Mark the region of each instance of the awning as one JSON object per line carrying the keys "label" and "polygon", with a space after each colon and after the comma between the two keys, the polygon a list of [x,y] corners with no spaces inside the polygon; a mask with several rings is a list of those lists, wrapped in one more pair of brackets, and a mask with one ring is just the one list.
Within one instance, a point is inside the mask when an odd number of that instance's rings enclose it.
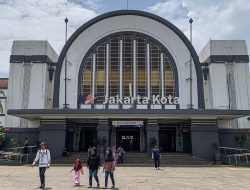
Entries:
{"label": "awning", "polygon": [[141,109],[143,110],[133,109],[120,110],[114,109],[115,110],[109,109],[97,110],[91,109],[93,110],[75,109],[9,109],[6,114],[30,120],[51,119],[114,119],[118,118],[137,119],[214,119],[218,120],[222,119],[229,120],[235,119],[247,116],[250,116],[250,110],[233,110],[211,109],[181,109],[157,110],[147,109],[149,110]]}

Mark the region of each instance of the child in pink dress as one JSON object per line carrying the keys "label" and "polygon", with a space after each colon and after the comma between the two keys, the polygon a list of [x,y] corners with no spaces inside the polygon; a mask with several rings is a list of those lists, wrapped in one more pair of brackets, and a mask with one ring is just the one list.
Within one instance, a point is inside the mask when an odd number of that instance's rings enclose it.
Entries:
{"label": "child in pink dress", "polygon": [[75,173],[75,186],[80,186],[80,174],[84,175],[83,174],[83,167],[82,167],[80,159],[77,159],[75,162],[74,168],[70,171],[73,171],[74,169]]}

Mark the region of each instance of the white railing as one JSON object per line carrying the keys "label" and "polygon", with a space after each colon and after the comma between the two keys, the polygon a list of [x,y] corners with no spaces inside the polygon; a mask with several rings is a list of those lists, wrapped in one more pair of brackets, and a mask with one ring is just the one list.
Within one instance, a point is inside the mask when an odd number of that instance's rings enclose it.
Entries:
{"label": "white railing", "polygon": [[250,156],[250,150],[246,149],[239,148],[225,147],[218,147],[220,151],[220,153],[225,155],[228,159],[228,163],[231,164],[231,159],[234,158],[236,166],[241,160],[241,158],[245,158],[246,162],[246,163],[250,163],[249,162],[248,156]]}

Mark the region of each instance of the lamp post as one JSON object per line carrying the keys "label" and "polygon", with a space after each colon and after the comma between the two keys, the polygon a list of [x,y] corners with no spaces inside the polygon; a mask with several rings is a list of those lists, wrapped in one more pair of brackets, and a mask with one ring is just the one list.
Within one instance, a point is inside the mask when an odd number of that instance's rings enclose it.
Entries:
{"label": "lamp post", "polygon": [[[65,76],[64,80],[65,84],[65,99],[64,108],[66,109],[68,108],[67,99],[67,54],[66,52],[65,58],[64,62],[65,60]],[[65,20],[65,45],[67,42],[67,29],[68,25],[67,24],[69,20],[67,19],[69,18],[65,18],[64,22]]]}
{"label": "lamp post", "polygon": [[[190,104],[189,108],[192,109],[193,109],[192,94],[193,94],[192,89],[192,79],[193,81],[192,76],[192,57],[190,52],[190,74],[189,78],[190,84]],[[190,25],[190,41],[192,44],[192,26],[193,20],[191,17],[189,21]]]}

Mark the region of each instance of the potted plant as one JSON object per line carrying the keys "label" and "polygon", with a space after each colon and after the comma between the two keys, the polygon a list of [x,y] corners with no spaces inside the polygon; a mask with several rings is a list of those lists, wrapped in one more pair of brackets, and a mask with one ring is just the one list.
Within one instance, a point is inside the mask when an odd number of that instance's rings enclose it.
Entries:
{"label": "potted plant", "polygon": [[212,146],[214,150],[214,164],[220,164],[221,162],[220,154],[219,147],[218,143],[216,142],[212,142]]}

